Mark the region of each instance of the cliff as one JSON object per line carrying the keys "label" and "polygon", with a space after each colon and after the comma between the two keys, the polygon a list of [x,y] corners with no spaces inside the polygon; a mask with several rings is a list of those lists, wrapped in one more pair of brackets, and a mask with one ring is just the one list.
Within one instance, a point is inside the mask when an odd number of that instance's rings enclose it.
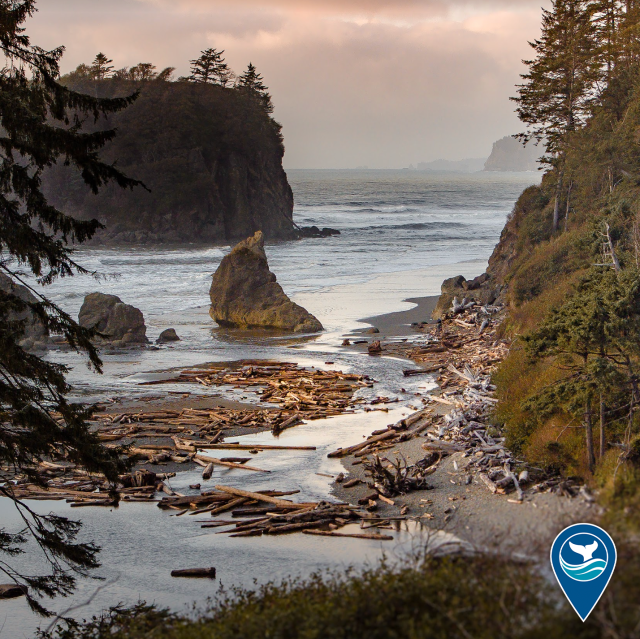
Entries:
{"label": "cliff", "polygon": [[543,153],[543,147],[529,144],[525,147],[516,139],[511,136],[506,136],[493,144],[491,155],[484,164],[484,171],[505,171],[509,172],[534,171],[538,169],[538,159]]}
{"label": "cliff", "polygon": [[441,307],[452,295],[478,297],[496,290],[508,311],[501,331],[511,342],[510,352],[491,378],[497,389],[496,424],[504,428],[507,446],[538,467],[566,476],[578,476],[600,489],[603,502],[611,506],[624,505],[626,511],[640,513],[640,421],[636,407],[638,394],[637,369],[640,362],[640,191],[640,155],[638,151],[640,124],[640,72],[637,68],[620,79],[597,107],[586,125],[568,135],[560,167],[547,170],[540,185],[527,188],[520,196],[495,248],[479,292],[461,277],[445,282]]}
{"label": "cliff", "polygon": [[141,180],[149,190],[124,191],[116,186],[107,186],[97,197],[88,191],[79,176],[69,168],[59,165],[46,172],[43,180],[46,192],[53,204],[78,218],[86,219],[97,218],[107,226],[93,241],[101,243],[151,242],[168,243],[215,243],[244,238],[261,229],[269,239],[294,237],[293,195],[282,165],[284,150],[279,126],[256,102],[240,92],[211,85],[157,80],[144,82],[111,79],[99,81],[83,78],[66,80],[71,89],[103,97],[123,96],[140,89],[140,97],[131,107],[105,120],[84,124],[87,131],[115,127],[118,135],[105,149],[102,156],[108,161],[116,161],[119,168],[131,177]]}

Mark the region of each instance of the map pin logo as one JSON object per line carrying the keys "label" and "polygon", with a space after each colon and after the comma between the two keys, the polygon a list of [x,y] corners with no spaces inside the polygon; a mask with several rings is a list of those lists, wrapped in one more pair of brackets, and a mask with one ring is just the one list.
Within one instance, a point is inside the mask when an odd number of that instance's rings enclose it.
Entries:
{"label": "map pin logo", "polygon": [[617,551],[612,538],[604,529],[592,524],[580,523],[568,527],[557,536],[552,546],[550,556],[552,568],[560,586],[572,606],[584,623],[606,589],[614,571],[617,559]]}

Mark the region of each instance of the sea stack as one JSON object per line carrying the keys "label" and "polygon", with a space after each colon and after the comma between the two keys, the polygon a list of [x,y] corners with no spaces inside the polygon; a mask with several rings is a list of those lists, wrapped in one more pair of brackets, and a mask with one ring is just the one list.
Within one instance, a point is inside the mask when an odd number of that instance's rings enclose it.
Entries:
{"label": "sea stack", "polygon": [[305,309],[291,301],[276,280],[276,276],[269,269],[264,246],[264,237],[262,232],[258,231],[251,237],[239,243],[222,261],[214,275],[210,291],[211,304],[210,315],[220,326],[240,328],[265,328],[297,333],[306,333],[323,331],[321,323]]}

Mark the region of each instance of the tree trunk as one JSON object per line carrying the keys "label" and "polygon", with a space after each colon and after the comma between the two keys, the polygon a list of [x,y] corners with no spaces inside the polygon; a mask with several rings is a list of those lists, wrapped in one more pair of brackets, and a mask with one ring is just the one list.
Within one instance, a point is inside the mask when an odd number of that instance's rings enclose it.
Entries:
{"label": "tree trunk", "polygon": [[560,204],[563,180],[563,172],[559,173],[559,174],[555,197],[553,219],[553,232],[555,232],[559,229]]}
{"label": "tree trunk", "polygon": [[599,443],[599,455],[600,459],[603,459],[605,452],[605,405],[602,393],[600,395],[600,420]]}
{"label": "tree trunk", "polygon": [[588,464],[590,472],[593,472],[595,468],[595,458],[594,449],[593,432],[592,419],[591,406],[588,401],[585,408],[585,418],[586,440],[588,460]]}
{"label": "tree trunk", "polygon": [[571,193],[573,185],[573,181],[571,181],[567,192],[567,197],[565,215],[564,229],[566,233],[568,227],[568,221],[570,209],[570,201]]}

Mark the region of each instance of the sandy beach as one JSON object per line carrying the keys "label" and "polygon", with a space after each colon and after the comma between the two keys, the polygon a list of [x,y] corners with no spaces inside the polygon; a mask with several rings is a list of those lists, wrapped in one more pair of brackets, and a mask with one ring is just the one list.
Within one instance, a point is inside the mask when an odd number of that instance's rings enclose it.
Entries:
{"label": "sandy beach", "polygon": [[[379,500],[376,514],[382,518],[399,516],[402,511],[414,517],[429,529],[447,531],[475,547],[517,553],[526,548],[526,554],[546,553],[548,546],[559,530],[583,517],[592,518],[598,511],[589,497],[568,498],[553,494],[531,494],[523,501],[514,500],[512,495],[499,495],[489,492],[486,486],[476,481],[468,483],[465,469],[470,459],[462,452],[456,452],[444,459],[429,479],[430,489],[397,496],[392,499],[394,506]],[[366,318],[361,320],[381,330],[379,334],[367,336],[394,344],[400,339],[404,342],[403,349],[408,350],[407,342],[418,335],[415,324],[431,322],[431,314],[438,300],[437,295],[406,300],[417,305],[413,309]],[[371,492],[370,477],[365,473],[361,457],[350,455],[341,459],[345,474],[344,481],[333,484],[332,491],[336,498],[354,504]],[[424,458],[423,440],[417,438],[410,441],[397,443],[391,450],[383,452],[386,458],[402,457],[411,465]],[[432,410],[442,415],[451,411],[446,406],[439,404]],[[352,479],[362,482],[348,488],[343,486]],[[432,393],[441,394],[439,388]],[[366,350],[366,343],[359,348]]]}

